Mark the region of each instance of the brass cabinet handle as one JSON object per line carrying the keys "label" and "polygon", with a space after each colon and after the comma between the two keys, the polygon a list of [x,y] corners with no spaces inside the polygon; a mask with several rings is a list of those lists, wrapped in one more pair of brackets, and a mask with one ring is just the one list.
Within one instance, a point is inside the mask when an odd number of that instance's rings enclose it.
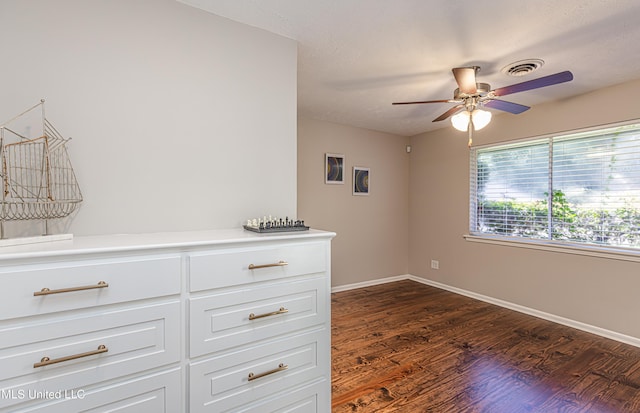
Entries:
{"label": "brass cabinet handle", "polygon": [[248,267],[249,270],[264,268],[282,266],[287,266],[288,264],[288,262],[284,261],[280,260],[282,261],[275,263],[260,265],[258,265],[250,264]]}
{"label": "brass cabinet handle", "polygon": [[287,313],[289,310],[281,306],[279,310],[267,313],[256,315],[252,312],[249,316],[249,320],[253,320],[257,319],[271,316],[281,314]]}
{"label": "brass cabinet handle", "polygon": [[108,352],[108,348],[104,345],[99,345],[97,350],[90,351],[83,353],[59,358],[51,360],[49,357],[43,357],[40,362],[34,363],[33,367],[36,368],[63,362],[81,358],[103,353]]}
{"label": "brass cabinet handle", "polygon": [[39,296],[55,294],[70,292],[85,290],[104,288],[109,287],[108,283],[103,281],[99,281],[96,285],[93,285],[74,287],[51,290],[45,287],[40,290],[33,293],[34,296]]}
{"label": "brass cabinet handle", "polygon": [[252,381],[278,372],[283,371],[288,369],[288,366],[282,363],[276,368],[259,374],[255,374],[251,372],[248,375],[248,381]]}

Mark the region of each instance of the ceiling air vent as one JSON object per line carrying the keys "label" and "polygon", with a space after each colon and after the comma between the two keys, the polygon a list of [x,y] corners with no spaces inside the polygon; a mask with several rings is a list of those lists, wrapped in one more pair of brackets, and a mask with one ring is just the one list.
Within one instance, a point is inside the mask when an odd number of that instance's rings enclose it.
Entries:
{"label": "ceiling air vent", "polygon": [[502,68],[501,72],[511,76],[517,77],[526,75],[538,69],[544,65],[544,61],[540,59],[526,59],[528,60],[523,60],[512,63]]}

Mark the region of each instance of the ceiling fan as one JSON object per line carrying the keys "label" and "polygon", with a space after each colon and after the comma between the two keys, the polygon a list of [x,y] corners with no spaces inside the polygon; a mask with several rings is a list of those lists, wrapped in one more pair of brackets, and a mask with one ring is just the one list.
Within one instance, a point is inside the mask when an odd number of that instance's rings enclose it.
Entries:
{"label": "ceiling fan", "polygon": [[436,122],[444,120],[452,116],[452,122],[456,129],[469,131],[469,145],[471,145],[472,131],[480,129],[488,124],[491,118],[491,112],[483,111],[479,107],[485,107],[515,114],[521,113],[531,108],[524,105],[497,99],[498,97],[566,82],[573,80],[573,75],[570,70],[492,90],[489,84],[477,82],[476,75],[480,68],[479,66],[465,67],[453,68],[452,72],[459,87],[454,91],[453,99],[405,102],[394,102],[393,105],[400,105],[434,103],[455,103],[457,104],[432,121]]}

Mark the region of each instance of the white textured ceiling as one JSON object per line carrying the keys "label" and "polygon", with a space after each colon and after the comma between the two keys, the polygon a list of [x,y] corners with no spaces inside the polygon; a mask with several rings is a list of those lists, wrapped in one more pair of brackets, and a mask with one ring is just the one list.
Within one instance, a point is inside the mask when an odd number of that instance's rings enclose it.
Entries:
{"label": "white textured ceiling", "polygon": [[[288,37],[298,41],[298,115],[354,126],[409,136],[449,125],[447,121],[435,123],[431,121],[453,105],[448,103],[392,106],[393,101],[449,99],[457,87],[450,68],[474,65],[481,66],[477,79],[496,88],[568,70],[575,74],[572,82],[510,95],[505,100],[535,107],[538,103],[566,98],[600,88],[640,78],[640,1],[635,0],[280,0],[178,0],[185,3],[224,17]],[[499,72],[508,63],[531,58],[544,59],[543,68],[523,77],[511,77]],[[636,96],[630,96],[629,101],[620,104],[640,105]]]}

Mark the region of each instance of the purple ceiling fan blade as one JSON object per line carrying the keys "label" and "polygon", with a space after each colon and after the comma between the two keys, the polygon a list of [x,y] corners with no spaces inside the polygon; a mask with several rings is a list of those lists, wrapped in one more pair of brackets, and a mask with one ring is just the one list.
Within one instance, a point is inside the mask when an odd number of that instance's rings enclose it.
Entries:
{"label": "purple ceiling fan blade", "polygon": [[496,89],[491,93],[495,96],[501,96],[549,86],[573,80],[573,74],[569,71],[566,71],[528,81]]}
{"label": "purple ceiling fan blade", "polygon": [[486,107],[503,111],[508,112],[514,114],[519,114],[531,108],[530,107],[523,105],[511,102],[491,99],[484,102],[483,105]]}

